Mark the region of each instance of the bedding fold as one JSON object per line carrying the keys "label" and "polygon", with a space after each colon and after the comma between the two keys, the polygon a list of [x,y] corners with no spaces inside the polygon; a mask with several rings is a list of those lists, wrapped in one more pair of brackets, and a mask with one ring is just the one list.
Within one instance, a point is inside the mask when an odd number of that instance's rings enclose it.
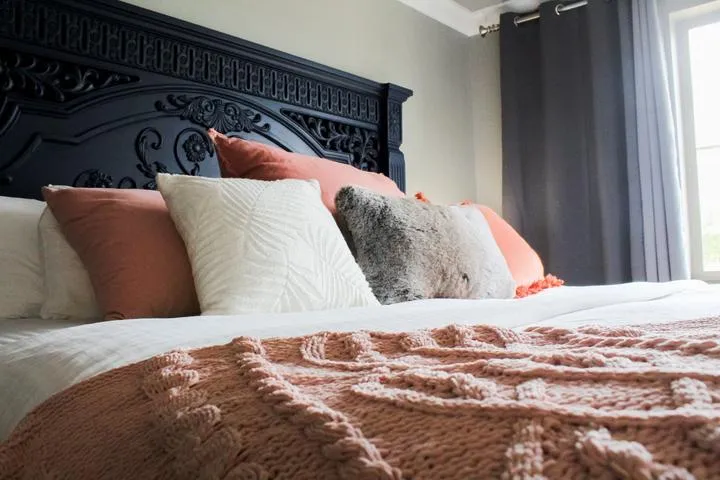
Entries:
{"label": "bedding fold", "polygon": [[582,327],[536,326],[518,330],[490,325],[458,325],[404,332],[324,332],[290,338],[239,337],[226,344],[191,350],[176,350],[95,376],[51,397],[27,416],[0,449],[0,478],[233,478],[350,478],[354,479],[447,478],[718,478],[720,467],[720,318],[657,324]]}

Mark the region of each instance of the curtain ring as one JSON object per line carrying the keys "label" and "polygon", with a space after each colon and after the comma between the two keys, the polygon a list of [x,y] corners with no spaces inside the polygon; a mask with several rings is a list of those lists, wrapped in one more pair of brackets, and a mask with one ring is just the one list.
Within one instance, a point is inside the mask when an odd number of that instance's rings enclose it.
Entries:
{"label": "curtain ring", "polygon": [[514,25],[517,27],[519,25],[518,22],[519,18],[520,18],[519,16],[515,16],[513,20]]}
{"label": "curtain ring", "polygon": [[564,8],[564,5],[561,3],[560,3],[556,5],[554,9],[557,16],[558,14],[558,17],[561,13],[561,8]]}

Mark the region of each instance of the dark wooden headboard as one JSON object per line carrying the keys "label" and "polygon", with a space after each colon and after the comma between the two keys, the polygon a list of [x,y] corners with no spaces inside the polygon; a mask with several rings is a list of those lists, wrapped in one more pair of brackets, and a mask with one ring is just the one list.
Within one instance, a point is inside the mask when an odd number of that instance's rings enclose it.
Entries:
{"label": "dark wooden headboard", "polygon": [[115,0],[0,0],[0,195],[38,198],[43,184],[95,187],[153,188],[157,171],[217,177],[218,167],[206,130],[210,129],[279,146],[287,150],[314,155],[387,175],[405,190],[405,163],[400,148],[402,140],[402,104],[413,92],[395,85],[378,83]]}

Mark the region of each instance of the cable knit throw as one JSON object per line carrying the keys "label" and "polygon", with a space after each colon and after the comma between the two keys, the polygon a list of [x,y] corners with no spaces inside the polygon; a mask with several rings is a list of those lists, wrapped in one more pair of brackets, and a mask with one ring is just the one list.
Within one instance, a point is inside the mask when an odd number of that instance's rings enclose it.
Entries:
{"label": "cable knit throw", "polygon": [[488,326],[456,326],[406,333],[324,333],[298,338],[263,340],[238,338],[228,344],[190,351],[176,351],[102,374],[56,395],[34,410],[0,448],[0,478],[61,479],[438,479],[720,479],[720,320],[713,319],[656,326],[570,329],[538,327],[519,332]]}

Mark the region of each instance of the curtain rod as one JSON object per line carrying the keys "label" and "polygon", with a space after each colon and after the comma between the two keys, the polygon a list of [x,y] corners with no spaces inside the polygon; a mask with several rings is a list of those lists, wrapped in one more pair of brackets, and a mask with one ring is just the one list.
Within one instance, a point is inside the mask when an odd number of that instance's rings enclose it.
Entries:
{"label": "curtain rod", "polygon": [[[555,13],[559,15],[564,12],[570,11],[587,5],[589,0],[580,0],[574,2],[556,5],[555,9]],[[540,19],[540,15],[539,10],[531,13],[515,17],[513,22],[516,27],[522,24]],[[479,27],[480,36],[484,38],[490,33],[498,32],[500,29],[500,24],[494,24],[492,25]]]}

